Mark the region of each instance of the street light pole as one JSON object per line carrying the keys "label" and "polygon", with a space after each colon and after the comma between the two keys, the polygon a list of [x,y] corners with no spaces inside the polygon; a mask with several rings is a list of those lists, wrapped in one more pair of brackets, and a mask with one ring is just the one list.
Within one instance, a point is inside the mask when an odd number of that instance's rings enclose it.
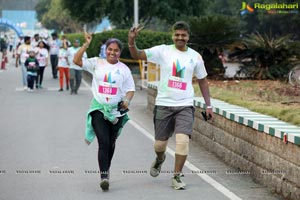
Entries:
{"label": "street light pole", "polygon": [[138,17],[138,0],[134,0],[134,26],[137,27],[138,25],[138,20],[139,22]]}

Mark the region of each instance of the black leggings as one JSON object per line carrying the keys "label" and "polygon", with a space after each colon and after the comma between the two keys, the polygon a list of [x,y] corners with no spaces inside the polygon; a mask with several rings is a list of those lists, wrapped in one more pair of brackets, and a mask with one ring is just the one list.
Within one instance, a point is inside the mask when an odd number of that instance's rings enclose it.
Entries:
{"label": "black leggings", "polygon": [[57,78],[57,71],[58,59],[58,55],[50,55],[50,60],[52,68],[52,72],[53,78]]}
{"label": "black leggings", "polygon": [[123,117],[119,117],[119,122],[115,125],[113,125],[110,121],[106,120],[103,118],[103,114],[99,111],[95,111],[91,113],[92,121],[92,125],[96,135],[98,142],[98,161],[100,172],[101,178],[108,178],[108,175],[111,164],[111,161],[113,157],[114,153],[118,130],[122,127],[122,123]]}
{"label": "black leggings", "polygon": [[39,86],[40,85],[41,87],[42,84],[44,72],[45,66],[41,67],[41,65],[39,68],[38,75],[36,79],[36,85]]}

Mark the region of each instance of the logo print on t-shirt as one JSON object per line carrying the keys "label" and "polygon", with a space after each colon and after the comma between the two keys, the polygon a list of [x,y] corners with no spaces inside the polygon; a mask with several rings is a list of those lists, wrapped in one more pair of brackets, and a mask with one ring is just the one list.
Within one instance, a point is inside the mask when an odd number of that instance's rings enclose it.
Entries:
{"label": "logo print on t-shirt", "polygon": [[120,73],[119,69],[114,73],[120,75]]}
{"label": "logo print on t-shirt", "polygon": [[172,75],[173,76],[181,78],[184,78],[185,68],[184,66],[183,69],[180,65],[179,61],[178,60],[177,58],[176,63],[174,62],[176,61],[173,62]]}
{"label": "logo print on t-shirt", "polygon": [[168,83],[168,87],[171,88],[183,90],[186,90],[187,84],[187,83],[183,81],[185,73],[185,67],[181,67],[179,62],[177,58],[176,63],[175,64],[175,60],[173,63],[172,74],[173,75],[169,77]]}
{"label": "logo print on t-shirt", "polygon": [[111,74],[111,72],[107,73],[109,74],[105,74],[104,78],[104,82],[107,82],[113,84],[111,83],[115,83],[115,81],[112,81]]}

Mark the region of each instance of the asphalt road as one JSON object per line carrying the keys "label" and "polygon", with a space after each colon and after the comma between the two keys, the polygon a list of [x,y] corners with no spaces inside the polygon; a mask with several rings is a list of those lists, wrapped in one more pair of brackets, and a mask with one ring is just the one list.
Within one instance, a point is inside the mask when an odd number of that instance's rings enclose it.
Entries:
{"label": "asphalt road", "polygon": [[171,188],[171,179],[174,160],[174,141],[170,140],[167,158],[162,168],[163,172],[158,178],[152,178],[149,174],[149,168],[155,157],[153,150],[153,135],[152,114],[146,110],[146,90],[140,90],[137,86],[137,91],[129,112],[131,119],[125,127],[117,142],[115,155],[112,162],[110,188],[109,192],[102,192],[98,185],[100,181],[97,160],[97,145],[95,141],[88,147],[84,142],[85,115],[92,97],[88,84],[83,82],[78,95],[71,95],[68,91],[58,92],[59,81],[52,79],[50,66],[45,71],[44,88],[30,93],[22,89],[21,80],[21,69],[13,66],[14,60],[10,59],[10,63],[7,70],[0,72],[0,200],[49,200],[116,199],[173,199],[205,200],[248,199],[275,200],[280,198],[269,192],[267,188],[253,182],[249,175],[229,174],[228,170],[234,170],[219,160],[212,154],[192,142],[190,146],[191,152],[184,170],[186,174],[184,180],[188,185],[186,190],[176,191]]}

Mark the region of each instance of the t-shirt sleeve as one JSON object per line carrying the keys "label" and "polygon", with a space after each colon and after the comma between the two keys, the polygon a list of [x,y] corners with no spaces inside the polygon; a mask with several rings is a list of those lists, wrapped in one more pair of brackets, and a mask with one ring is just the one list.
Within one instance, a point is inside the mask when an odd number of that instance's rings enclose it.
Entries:
{"label": "t-shirt sleeve", "polygon": [[205,67],[204,62],[201,55],[199,53],[197,60],[196,66],[194,72],[194,73],[197,78],[198,79],[202,79],[206,77],[207,75],[207,73]]}
{"label": "t-shirt sleeve", "polygon": [[89,58],[87,57],[87,53],[85,51],[82,58],[85,59]]}
{"label": "t-shirt sleeve", "polygon": [[160,46],[155,46],[151,48],[147,49],[144,50],[146,55],[147,59],[148,62],[157,63],[158,63],[159,59],[160,61],[160,56],[162,52],[162,47],[163,49],[164,45],[158,45]]}
{"label": "t-shirt sleeve", "polygon": [[125,72],[125,77],[123,86],[123,90],[125,93],[125,94],[129,91],[135,91],[135,86],[134,81],[130,70],[126,65]]}
{"label": "t-shirt sleeve", "polygon": [[92,74],[94,73],[95,67],[96,67],[98,58],[96,57],[88,59],[82,59],[82,68]]}

